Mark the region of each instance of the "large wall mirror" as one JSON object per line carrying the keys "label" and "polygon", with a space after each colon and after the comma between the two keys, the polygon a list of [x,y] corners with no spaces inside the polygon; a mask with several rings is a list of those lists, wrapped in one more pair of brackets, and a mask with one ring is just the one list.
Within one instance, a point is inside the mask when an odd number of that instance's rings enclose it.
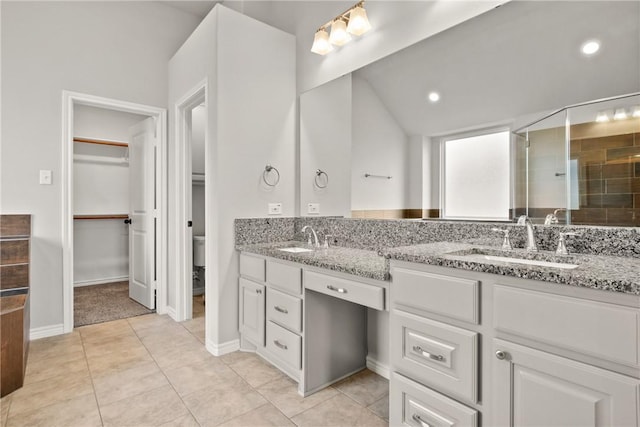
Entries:
{"label": "large wall mirror", "polygon": [[[624,102],[595,103],[551,113],[566,106],[640,92],[640,2],[588,1],[561,2],[513,1],[301,95],[300,100],[300,215],[339,215],[363,218],[435,218],[481,220],[510,220],[523,212],[542,220],[557,208],[561,222],[608,225],[640,225],[640,117],[633,117],[639,97],[626,97]],[[618,135],[602,134],[604,122],[595,120],[601,111],[611,111],[609,127]],[[598,41],[601,48],[591,56],[582,52],[585,42]],[[574,114],[573,138],[567,139],[567,114]],[[620,154],[625,160],[613,159],[624,166],[609,165],[607,156]],[[627,112],[625,120],[613,118],[619,108]],[[432,92],[439,94],[439,101],[429,99]],[[570,142],[579,139],[589,143]]]}

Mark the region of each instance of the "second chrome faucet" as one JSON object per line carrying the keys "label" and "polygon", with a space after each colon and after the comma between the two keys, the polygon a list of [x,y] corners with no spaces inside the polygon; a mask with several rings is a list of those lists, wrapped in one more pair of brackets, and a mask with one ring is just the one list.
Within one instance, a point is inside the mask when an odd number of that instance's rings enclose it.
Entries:
{"label": "second chrome faucet", "polygon": [[538,251],[533,225],[530,219],[527,215],[521,215],[518,219],[517,225],[524,225],[526,228],[526,233],[527,238],[525,247],[527,251],[536,252]]}

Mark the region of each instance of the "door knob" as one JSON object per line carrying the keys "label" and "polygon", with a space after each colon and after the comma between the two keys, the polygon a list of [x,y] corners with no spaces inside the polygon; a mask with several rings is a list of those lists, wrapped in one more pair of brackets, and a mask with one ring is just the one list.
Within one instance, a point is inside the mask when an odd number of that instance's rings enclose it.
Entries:
{"label": "door knob", "polygon": [[501,350],[497,350],[495,354],[497,358],[497,359],[502,360],[506,359],[507,355],[507,353]]}
{"label": "door knob", "polygon": [[131,224],[132,222],[133,221],[129,218],[128,218],[124,220],[124,223],[127,224]]}

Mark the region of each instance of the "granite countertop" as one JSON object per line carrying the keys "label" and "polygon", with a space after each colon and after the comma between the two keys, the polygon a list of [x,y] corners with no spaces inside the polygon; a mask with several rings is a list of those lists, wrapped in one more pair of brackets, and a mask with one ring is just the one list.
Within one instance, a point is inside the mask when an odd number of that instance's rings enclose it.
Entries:
{"label": "granite countertop", "polygon": [[[480,272],[555,283],[630,294],[640,295],[640,259],[636,258],[593,255],[572,254],[565,256],[557,256],[551,252],[530,253],[522,249],[503,251],[496,247],[464,243],[439,242],[386,249],[382,253],[389,259],[434,265]],[[483,254],[498,256],[513,256],[520,258],[566,263],[579,264],[575,269],[564,269],[481,259]]]}
{"label": "granite countertop", "polygon": [[[391,248],[376,251],[333,246],[328,249],[317,249],[311,252],[293,253],[277,250],[288,247],[308,247],[305,243],[298,241],[241,245],[235,246],[237,250],[322,268],[377,280],[389,280],[389,260],[396,260],[440,266],[506,276],[630,294],[640,295],[640,259],[636,258],[593,255],[572,254],[565,256],[557,256],[552,252],[531,253],[521,249],[502,251],[499,247],[477,244],[481,242],[465,243],[440,242]],[[566,269],[482,259],[482,255],[504,256],[553,262],[578,264],[576,268]]]}
{"label": "granite countertop", "polygon": [[334,246],[327,249],[316,249],[311,252],[292,253],[279,250],[279,248],[296,247],[307,248],[306,244],[299,241],[288,241],[284,242],[241,245],[236,246],[237,250],[294,262],[358,276],[383,281],[388,279],[389,266],[387,260],[374,251]]}

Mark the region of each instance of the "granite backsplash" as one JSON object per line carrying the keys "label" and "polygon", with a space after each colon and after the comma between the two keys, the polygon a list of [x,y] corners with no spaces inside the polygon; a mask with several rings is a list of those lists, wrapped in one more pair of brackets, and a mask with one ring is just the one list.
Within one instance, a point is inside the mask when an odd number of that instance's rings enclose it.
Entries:
{"label": "granite backsplash", "polygon": [[[241,245],[259,243],[268,243],[291,240],[306,241],[306,237],[300,232],[304,225],[311,225],[316,231],[322,244],[325,235],[333,236],[329,239],[331,245],[371,250],[436,242],[460,242],[480,245],[499,246],[502,241],[502,233],[491,230],[495,228],[509,228],[512,245],[516,248],[524,248],[526,235],[525,227],[510,223],[488,223],[435,220],[400,220],[362,219],[335,217],[289,217],[285,218],[252,218],[235,220],[235,245]],[[585,254],[632,257],[640,258],[640,227],[566,226],[559,225],[549,226],[535,225],[535,232],[539,250],[555,251],[559,232],[568,231],[580,234],[567,238],[566,246],[569,252]]]}

